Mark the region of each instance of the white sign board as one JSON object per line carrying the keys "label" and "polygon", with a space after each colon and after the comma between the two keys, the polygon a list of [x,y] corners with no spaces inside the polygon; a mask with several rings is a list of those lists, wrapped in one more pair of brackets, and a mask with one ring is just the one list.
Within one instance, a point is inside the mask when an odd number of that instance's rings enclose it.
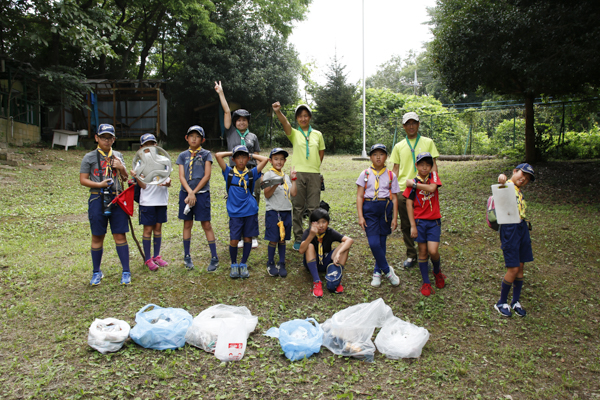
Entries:
{"label": "white sign board", "polygon": [[495,211],[498,224],[518,224],[521,220],[519,213],[514,185],[513,183],[506,183],[504,186],[499,184],[491,186],[494,199]]}

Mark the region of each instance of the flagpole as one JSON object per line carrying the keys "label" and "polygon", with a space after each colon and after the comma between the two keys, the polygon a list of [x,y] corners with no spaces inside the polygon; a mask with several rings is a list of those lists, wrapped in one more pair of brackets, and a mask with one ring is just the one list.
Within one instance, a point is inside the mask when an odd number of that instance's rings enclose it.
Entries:
{"label": "flagpole", "polygon": [[364,34],[365,30],[364,15],[364,0],[362,0],[362,64],[363,62],[362,69],[362,91],[363,103],[362,107],[363,119],[363,144],[362,157],[367,159],[366,146],[366,95],[365,88],[366,90],[365,79],[365,45]]}

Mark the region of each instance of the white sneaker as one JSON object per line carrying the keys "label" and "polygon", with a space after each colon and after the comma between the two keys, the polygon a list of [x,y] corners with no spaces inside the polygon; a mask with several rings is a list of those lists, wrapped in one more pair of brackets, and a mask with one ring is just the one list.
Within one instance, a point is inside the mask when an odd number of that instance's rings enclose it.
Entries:
{"label": "white sneaker", "polygon": [[386,277],[390,282],[392,286],[398,286],[400,282],[398,276],[396,275],[392,266],[389,266],[389,272],[390,273],[386,274]]}
{"label": "white sneaker", "polygon": [[252,241],[252,248],[254,249],[258,247],[258,242],[256,238],[253,238]]}
{"label": "white sneaker", "polygon": [[240,248],[243,248],[244,244],[244,242],[245,241],[241,240],[238,242],[238,246],[236,247]]}
{"label": "white sneaker", "polygon": [[379,272],[375,272],[374,274],[373,272],[373,277],[371,282],[371,286],[376,287],[380,287],[381,283],[381,275]]}

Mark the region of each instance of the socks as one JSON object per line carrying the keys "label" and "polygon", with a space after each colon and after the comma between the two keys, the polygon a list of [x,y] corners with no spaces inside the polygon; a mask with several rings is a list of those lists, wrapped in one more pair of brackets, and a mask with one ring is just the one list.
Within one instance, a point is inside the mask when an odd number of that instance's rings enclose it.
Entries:
{"label": "socks", "polygon": [[[153,246],[154,253],[154,257],[156,257],[161,254],[160,253],[162,239],[162,235],[161,234],[157,235],[155,234],[153,238],[154,242],[154,248]],[[145,248],[144,251],[145,252],[146,252]]]}
{"label": "socks", "polygon": [[91,248],[91,254],[93,266],[93,273],[95,273],[100,272],[100,268],[103,252],[103,247],[102,247],[95,249],[96,248]]}
{"label": "socks", "polygon": [[280,243],[278,244],[279,262],[281,263],[285,263],[286,247],[286,243],[284,242],[285,243]]}
{"label": "socks", "polygon": [[367,237],[370,248],[376,261],[376,265],[382,270],[383,274],[389,273],[389,266],[386,257],[385,250],[381,246],[380,240],[381,236],[377,235],[375,236],[369,236]]}
{"label": "socks", "polygon": [[237,257],[238,249],[237,245],[235,246],[231,246],[230,244],[229,249],[231,261],[231,264],[237,264]]}
{"label": "socks", "polygon": [[[497,304],[503,304],[507,303],[507,297],[513,283],[511,282],[507,282],[507,281],[503,279],[502,281],[501,288],[501,295],[499,300]],[[521,285],[522,287],[522,282]]]}
{"label": "socks", "polygon": [[428,266],[428,259],[419,259],[418,261],[419,267],[422,277],[424,283],[429,284],[430,284]]}
{"label": "socks", "polygon": [[129,263],[129,247],[127,242],[120,244],[116,244],[116,248],[118,256],[121,262],[123,272],[130,272]]}
{"label": "socks", "polygon": [[144,250],[145,261],[148,261],[151,257],[151,237],[148,237],[142,236],[143,242],[143,252]]}
{"label": "socks", "polygon": [[519,278],[517,277],[513,283],[513,296],[512,300],[511,305],[513,305],[518,302],[519,302],[521,292],[523,284],[523,278]]}
{"label": "socks", "polygon": [[211,257],[214,258],[218,258],[217,252],[216,249],[216,241],[214,240],[210,241],[208,241],[208,245],[211,253]]}
{"label": "socks", "polygon": [[252,249],[252,243],[251,241],[249,242],[244,242],[242,259],[241,262],[242,264],[246,264],[248,258]]}
{"label": "socks", "polygon": [[441,257],[437,260],[431,260],[433,265],[433,271],[435,274],[439,274],[441,272],[440,265]]}
{"label": "socks", "polygon": [[187,239],[183,239],[184,251],[184,255],[190,255],[190,248],[191,238]]}
{"label": "socks", "polygon": [[317,282],[320,281],[317,265],[316,259],[314,259],[308,262],[307,261],[307,266],[310,272],[313,279],[313,282]]}
{"label": "socks", "polygon": [[274,258],[277,247],[276,243],[270,242],[269,241],[268,248],[268,263],[270,264],[274,263]]}

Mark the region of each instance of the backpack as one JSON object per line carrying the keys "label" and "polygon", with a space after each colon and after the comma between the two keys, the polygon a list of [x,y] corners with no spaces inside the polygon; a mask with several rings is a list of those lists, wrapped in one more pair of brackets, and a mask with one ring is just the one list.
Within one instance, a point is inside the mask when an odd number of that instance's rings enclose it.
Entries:
{"label": "backpack", "polygon": [[[229,192],[234,174],[233,168],[231,168],[227,178],[226,185],[226,196],[228,197]],[[247,175],[248,177],[248,187],[250,192],[254,197],[254,177],[250,170]]]}
{"label": "backpack", "polygon": [[493,196],[489,196],[488,201],[487,199],[486,216],[486,221],[488,226],[492,229],[496,231],[500,230],[499,229],[499,225],[497,221],[497,217],[496,217],[494,200]]}

